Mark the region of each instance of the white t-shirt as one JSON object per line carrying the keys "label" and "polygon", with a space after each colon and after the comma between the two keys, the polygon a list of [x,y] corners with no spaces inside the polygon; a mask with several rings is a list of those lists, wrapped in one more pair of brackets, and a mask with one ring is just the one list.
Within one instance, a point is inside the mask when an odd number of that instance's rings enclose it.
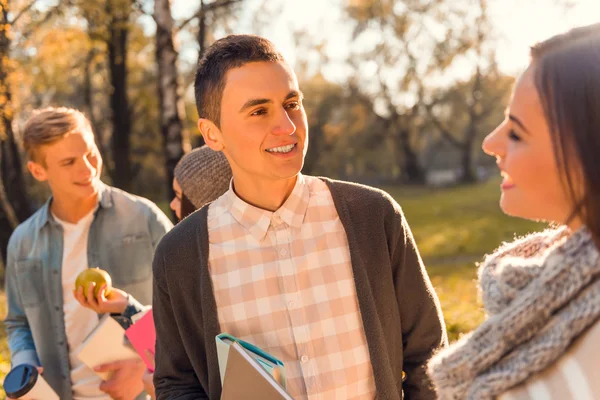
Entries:
{"label": "white t-shirt", "polygon": [[73,295],[73,291],[78,274],[88,268],[88,261],[87,252],[89,231],[94,217],[94,210],[74,224],[63,221],[53,215],[54,219],[62,226],[63,232],[62,289],[63,287],[64,320],[67,340],[69,348],[70,373],[74,400],[110,400],[109,396],[99,390],[99,386],[103,380],[75,357],[76,351],[83,341],[99,322],[98,315],[93,311],[80,305]]}

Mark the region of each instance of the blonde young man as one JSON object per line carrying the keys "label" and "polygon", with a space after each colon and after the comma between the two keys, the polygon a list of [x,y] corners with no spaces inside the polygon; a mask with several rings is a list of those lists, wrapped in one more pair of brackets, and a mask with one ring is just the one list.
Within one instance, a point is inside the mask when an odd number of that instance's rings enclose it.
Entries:
{"label": "blonde young man", "polygon": [[400,207],[388,194],[370,187],[300,175],[308,144],[307,120],[302,103],[303,97],[293,70],[269,41],[256,36],[232,35],[213,43],[198,66],[195,86],[200,130],[210,148],[225,153],[234,175],[228,192],[179,223],[159,244],[154,259],[153,308],[157,334],[155,383],[158,400],[220,398],[221,390],[215,336],[223,331],[259,346],[285,363],[288,391],[296,399],[402,399],[435,399],[423,367],[432,354],[447,342],[440,307]]}
{"label": "blonde young man", "polygon": [[[162,236],[173,227],[171,223],[153,202],[106,185],[100,181],[102,162],[89,121],[77,110],[65,108],[50,108],[37,111],[27,122],[23,132],[23,143],[29,158],[27,166],[34,178],[49,185],[52,195],[42,208],[15,230],[9,242],[6,281],[8,308],[6,323],[12,366],[27,363],[41,367],[45,378],[62,400],[115,399],[131,400],[139,396],[143,389],[141,379],[145,367],[138,359],[101,366],[104,371],[113,371],[110,380],[103,382],[92,370],[81,363],[74,355],[77,348],[98,322],[98,314],[80,305],[73,293],[75,279],[79,273],[89,267],[99,267],[109,272],[115,285],[131,293],[141,302],[148,303],[151,298],[151,263],[154,250]],[[133,301],[111,301],[110,295],[106,300],[112,313],[120,314],[140,306]]]}

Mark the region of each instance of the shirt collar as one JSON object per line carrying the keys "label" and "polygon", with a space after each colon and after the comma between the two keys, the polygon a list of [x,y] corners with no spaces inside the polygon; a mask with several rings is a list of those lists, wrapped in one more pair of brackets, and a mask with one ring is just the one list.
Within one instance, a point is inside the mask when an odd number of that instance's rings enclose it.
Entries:
{"label": "shirt collar", "polygon": [[272,224],[277,225],[283,222],[293,228],[300,228],[304,220],[308,206],[310,195],[309,189],[304,177],[302,174],[298,174],[295,186],[290,195],[279,209],[274,212],[264,210],[249,204],[239,198],[233,189],[233,179],[230,184],[230,188],[226,195],[228,205],[231,213],[236,221],[250,232],[253,237],[260,241],[265,237],[269,228]]}
{"label": "shirt collar", "polygon": [[[98,193],[98,205],[96,211],[97,212],[99,208],[109,208],[113,206],[112,197],[110,187],[102,182],[100,182]],[[50,205],[54,197],[50,196],[50,197],[45,203],[42,207],[41,212],[41,217],[40,221],[38,225],[38,230],[44,227],[46,224],[55,221],[51,214]]]}

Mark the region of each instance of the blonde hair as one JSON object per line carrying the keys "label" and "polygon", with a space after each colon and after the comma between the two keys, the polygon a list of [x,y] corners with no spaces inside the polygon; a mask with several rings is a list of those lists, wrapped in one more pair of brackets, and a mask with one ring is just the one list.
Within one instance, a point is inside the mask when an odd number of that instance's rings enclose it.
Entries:
{"label": "blonde hair", "polygon": [[32,116],[26,122],[22,135],[23,145],[28,157],[32,161],[44,164],[44,159],[40,160],[39,150],[42,146],[54,143],[72,133],[93,134],[90,122],[84,114],[80,111],[72,108],[62,107],[48,107],[50,108],[39,109],[34,111]]}

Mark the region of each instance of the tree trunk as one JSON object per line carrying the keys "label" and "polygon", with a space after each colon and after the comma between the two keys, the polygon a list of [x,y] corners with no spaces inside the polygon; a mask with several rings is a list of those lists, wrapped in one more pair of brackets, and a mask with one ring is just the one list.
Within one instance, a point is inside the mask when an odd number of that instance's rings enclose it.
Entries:
{"label": "tree trunk", "polygon": [[[401,157],[400,174],[400,179],[402,183],[410,185],[421,185],[425,183],[425,172],[419,161],[418,155],[411,143],[411,134],[409,127],[410,119],[407,120],[394,111],[393,118],[389,123],[389,128],[396,131],[397,138],[396,143],[396,147]],[[413,109],[410,114],[414,113]]]}
{"label": "tree trunk", "polygon": [[96,117],[94,104],[94,90],[92,81],[93,73],[93,59],[96,54],[95,50],[92,48],[88,53],[84,70],[84,79],[83,92],[84,110],[90,122],[93,131],[95,135],[97,145],[104,163],[104,172],[112,179],[114,175],[107,158],[109,152],[105,145],[104,130],[105,121],[100,122]]}
{"label": "tree trunk", "polygon": [[418,159],[418,156],[410,144],[410,137],[407,130],[403,130],[399,135],[398,145],[402,155],[401,172],[401,178],[402,183],[410,185],[421,185],[425,183],[425,173]]}
{"label": "tree trunk", "polygon": [[478,181],[474,170],[473,161],[473,145],[477,134],[477,130],[481,117],[482,100],[481,100],[482,78],[480,67],[478,66],[476,70],[473,86],[470,96],[471,97],[468,108],[469,118],[469,123],[462,147],[462,155],[461,159],[462,169],[462,174],[461,181],[464,183],[472,183]]}
{"label": "tree trunk", "polygon": [[197,38],[199,46],[198,59],[199,60],[202,58],[206,49],[206,16],[204,0],[200,0],[200,10],[198,18],[199,29],[198,34],[198,38]]}
{"label": "tree trunk", "polygon": [[169,0],[155,0],[154,11],[154,18],[157,26],[156,37],[156,57],[158,65],[160,122],[165,158],[165,164],[169,197],[173,196],[172,184],[175,166],[184,153],[183,146],[183,131],[182,114],[183,106],[178,85],[177,62],[178,55],[173,42],[173,33],[174,23],[171,12]]}
{"label": "tree trunk", "polygon": [[110,105],[112,113],[112,152],[114,163],[114,171],[113,182],[115,186],[127,191],[131,191],[133,176],[130,155],[131,118],[127,93],[127,44],[130,7],[112,4],[114,0],[109,0],[106,4],[108,15],[112,18],[109,26],[108,51],[108,58],[110,77],[112,88],[110,96]]}
{"label": "tree trunk", "polygon": [[461,179],[462,183],[474,183],[478,180],[473,166],[473,155],[472,150],[470,145],[465,144],[465,148],[463,150],[461,160],[462,168],[462,174]]}
{"label": "tree trunk", "polygon": [[8,18],[9,12],[9,0],[0,2],[0,254],[3,265],[6,261],[6,251],[9,237],[18,224],[28,218],[32,212],[26,193],[24,179],[19,152],[12,127],[13,110],[12,101],[12,95],[8,79],[10,70],[9,55],[11,43],[9,35],[10,23]]}

